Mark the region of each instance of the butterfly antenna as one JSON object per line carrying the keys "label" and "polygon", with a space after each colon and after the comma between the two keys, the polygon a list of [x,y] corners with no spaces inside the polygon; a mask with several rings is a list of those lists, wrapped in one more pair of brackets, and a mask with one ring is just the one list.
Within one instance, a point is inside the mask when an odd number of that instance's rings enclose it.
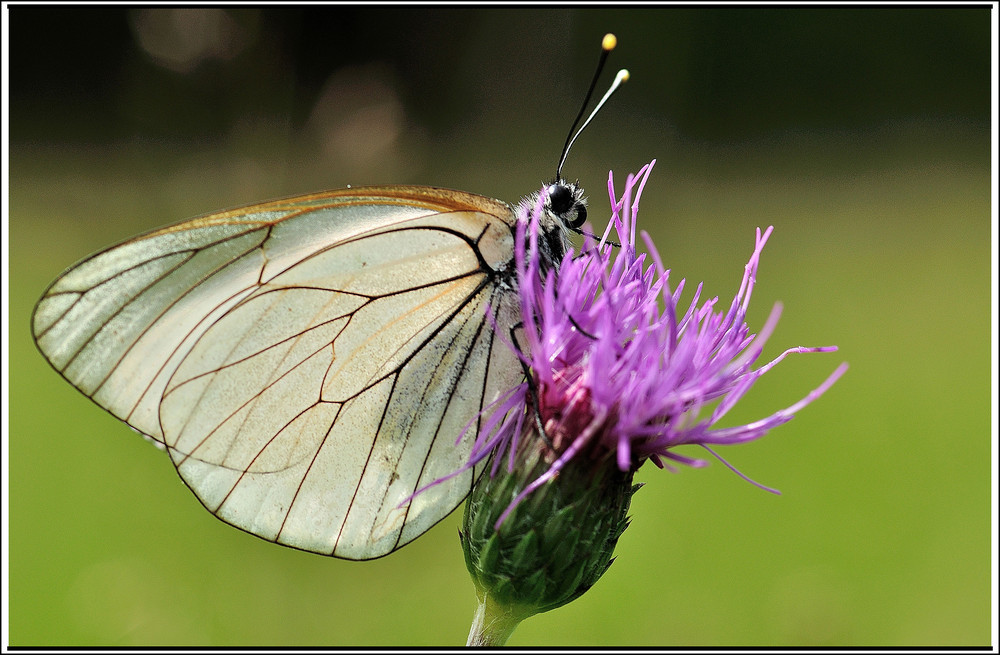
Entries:
{"label": "butterfly antenna", "polygon": [[556,180],[562,179],[561,171],[570,150],[576,139],[610,97],[629,77],[628,71],[624,69],[620,70],[611,86],[583,124],[577,131],[577,126],[585,111],[609,54],[617,46],[617,39],[614,34],[608,33],[603,37],[601,55],[589,88],[580,110],[568,134],[557,169]]}

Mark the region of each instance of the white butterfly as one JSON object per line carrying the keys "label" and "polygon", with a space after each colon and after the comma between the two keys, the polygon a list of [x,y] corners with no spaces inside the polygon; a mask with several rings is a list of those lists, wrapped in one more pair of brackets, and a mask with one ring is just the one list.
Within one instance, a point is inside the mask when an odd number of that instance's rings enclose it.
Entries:
{"label": "white butterfly", "polygon": [[[213,214],[147,233],[91,256],[68,270],[49,287],[33,312],[33,330],[38,348],[61,375],[96,403],[166,449],[184,481],[210,512],[224,521],[272,542],[353,560],[382,556],[411,541],[449,513],[465,498],[481,468],[452,478],[399,505],[417,490],[463,466],[477,431],[474,425],[456,448],[456,436],[491,402],[521,380],[520,363],[487,320],[487,307],[504,335],[519,322],[513,271],[514,208],[483,196],[437,188],[397,186],[348,189],[286,199]],[[582,192],[574,186],[558,182],[550,188],[544,232],[549,258],[559,258],[568,246],[567,228],[582,223]]]}
{"label": "white butterfly", "polygon": [[[462,468],[468,461],[483,409],[523,379],[521,363],[502,339],[520,324],[513,256],[517,210],[503,202],[468,193],[433,187],[384,186],[340,190],[284,199],[203,216],[141,235],[84,259],[55,280],[35,307],[32,323],[36,345],[53,367],[68,381],[102,407],[166,449],[182,478],[207,509],[225,522],[272,542],[347,559],[369,559],[387,554],[419,536],[452,511],[466,497],[483,466],[465,471],[414,495],[416,491]],[[554,183],[545,187],[539,252],[543,267],[559,260],[569,246],[568,234],[587,219],[582,190],[561,180],[559,172],[574,138],[567,141]],[[581,130],[628,75],[623,70]],[[594,81],[614,43],[608,35]],[[533,208],[539,193],[522,201]]]}

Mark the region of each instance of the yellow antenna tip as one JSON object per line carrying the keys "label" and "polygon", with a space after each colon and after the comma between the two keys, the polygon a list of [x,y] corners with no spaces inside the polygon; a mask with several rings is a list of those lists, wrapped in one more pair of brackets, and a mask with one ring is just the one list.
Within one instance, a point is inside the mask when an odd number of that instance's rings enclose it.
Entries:
{"label": "yellow antenna tip", "polygon": [[617,38],[613,33],[608,33],[603,37],[602,42],[602,49],[607,52],[609,52],[615,48],[617,44]]}

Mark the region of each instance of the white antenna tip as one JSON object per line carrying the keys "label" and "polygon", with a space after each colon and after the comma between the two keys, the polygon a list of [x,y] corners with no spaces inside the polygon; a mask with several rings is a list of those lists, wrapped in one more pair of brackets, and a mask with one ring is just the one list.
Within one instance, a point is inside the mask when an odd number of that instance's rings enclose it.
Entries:
{"label": "white antenna tip", "polygon": [[630,74],[627,69],[621,69],[618,73],[616,77],[616,83],[623,83],[629,80]]}

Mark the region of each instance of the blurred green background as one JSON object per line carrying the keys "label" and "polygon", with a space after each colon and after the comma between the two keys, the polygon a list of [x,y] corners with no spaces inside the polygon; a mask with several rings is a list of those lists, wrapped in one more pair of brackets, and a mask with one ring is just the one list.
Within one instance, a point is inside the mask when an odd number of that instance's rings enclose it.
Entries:
{"label": "blurred green background", "polygon": [[35,351],[28,326],[32,305],[63,268],[97,249],[150,228],[225,207],[350,184],[404,183],[448,186],[514,201],[553,175],[562,142],[592,73],[601,34],[614,30],[620,39],[610,67],[629,67],[633,77],[578,143],[564,171],[588,186],[594,220],[607,214],[606,171],[620,178],[656,157],[640,217],[675,276],[706,283],[705,295],[731,299],[753,247],[753,228],[776,225],[762,261],[749,324],[759,326],[778,299],[786,309],[763,359],[791,346],[838,344],[840,353],[791,357],[769,373],[727,421],[752,421],[799,400],[845,359],[852,367],[825,397],[758,442],[722,451],[746,475],[784,491],[778,498],[745,483],[720,464],[676,474],[645,468],[617,560],[599,584],[575,603],[524,622],[509,645],[893,645],[982,646],[990,643],[990,8],[718,8],[578,9],[369,7],[198,10],[7,6],[10,34],[10,523],[9,633],[11,646],[132,645],[463,645],[476,604],[456,536],[459,512],[398,553],[373,562],[346,562],[282,548],[230,528],[207,513],[181,483],[167,458],[65,383]]}

